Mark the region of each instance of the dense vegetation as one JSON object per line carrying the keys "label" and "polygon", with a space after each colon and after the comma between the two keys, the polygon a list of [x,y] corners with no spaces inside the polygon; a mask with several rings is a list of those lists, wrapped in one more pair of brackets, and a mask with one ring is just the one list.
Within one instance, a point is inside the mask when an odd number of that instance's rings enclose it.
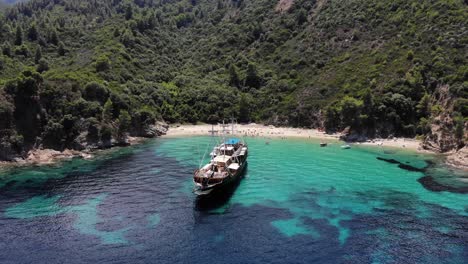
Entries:
{"label": "dense vegetation", "polygon": [[214,122],[233,117],[242,122],[254,121],[278,125],[309,127],[323,127],[330,131],[350,130],[368,136],[406,136],[425,135],[431,132],[431,126],[443,112],[449,118],[443,125],[458,138],[457,147],[462,145],[468,116],[467,5],[463,0],[406,0],[384,1],[356,0],[345,1],[321,0],[283,0],[279,1],[261,0],[81,0],[32,0],[7,9],[0,21],[0,39],[2,46],[0,63],[0,126],[1,150],[19,153],[39,144],[58,149],[83,147],[83,142],[99,145],[112,139],[123,142],[126,134],[143,135],[156,120],[171,122]]}

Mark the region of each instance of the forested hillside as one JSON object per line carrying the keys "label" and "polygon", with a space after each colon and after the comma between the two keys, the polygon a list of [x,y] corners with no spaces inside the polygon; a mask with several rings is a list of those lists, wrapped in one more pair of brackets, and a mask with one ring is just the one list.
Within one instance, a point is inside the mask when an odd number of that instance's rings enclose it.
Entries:
{"label": "forested hillside", "polygon": [[111,139],[124,143],[126,135],[153,136],[152,127],[158,119],[173,122],[216,122],[233,117],[242,122],[256,121],[268,124],[307,127],[322,127],[329,131],[349,131],[350,137],[422,136],[435,149],[445,151],[462,147],[466,138],[468,110],[467,18],[468,10],[466,0],[397,0],[391,1],[351,0],[347,1],[329,0],[127,0],[32,0],[7,9],[1,19],[0,38],[2,45],[0,60],[0,159],[10,159],[33,147],[43,146],[58,149],[108,145]]}

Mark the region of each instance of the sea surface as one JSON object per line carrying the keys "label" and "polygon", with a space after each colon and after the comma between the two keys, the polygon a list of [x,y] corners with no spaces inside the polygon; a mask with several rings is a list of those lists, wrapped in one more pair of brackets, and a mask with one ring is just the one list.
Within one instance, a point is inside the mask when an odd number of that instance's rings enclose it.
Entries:
{"label": "sea surface", "polygon": [[348,150],[341,149],[339,142],[333,142],[328,147],[320,148],[317,139],[275,139],[247,138],[250,154],[244,178],[224,195],[208,199],[197,199],[192,192],[192,175],[212,142],[210,137],[157,138],[138,146],[120,149],[92,160],[76,159],[52,166],[5,169],[0,172],[0,263],[357,263],[468,263],[468,186],[464,173],[442,166],[440,157],[408,151],[354,145]]}

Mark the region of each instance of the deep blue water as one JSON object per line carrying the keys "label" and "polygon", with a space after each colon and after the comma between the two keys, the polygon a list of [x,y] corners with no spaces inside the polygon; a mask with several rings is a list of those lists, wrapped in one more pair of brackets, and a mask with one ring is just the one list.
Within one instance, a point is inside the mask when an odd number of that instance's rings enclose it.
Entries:
{"label": "deep blue water", "polygon": [[[251,154],[245,178],[232,190],[232,194],[212,200],[198,200],[191,192],[191,175],[210,139],[192,138],[158,139],[139,146],[120,150],[92,161],[76,160],[53,166],[18,168],[0,172],[0,263],[468,263],[468,195],[465,191],[464,173],[450,170],[437,164],[437,158],[409,152],[386,154],[380,149],[356,146],[349,150],[342,150],[337,143],[322,149],[314,140],[274,140],[267,146],[262,139],[249,139]],[[432,185],[439,183],[437,191],[419,181],[422,177],[430,177]],[[378,160],[377,157],[396,160],[414,169],[402,168],[395,163]]]}

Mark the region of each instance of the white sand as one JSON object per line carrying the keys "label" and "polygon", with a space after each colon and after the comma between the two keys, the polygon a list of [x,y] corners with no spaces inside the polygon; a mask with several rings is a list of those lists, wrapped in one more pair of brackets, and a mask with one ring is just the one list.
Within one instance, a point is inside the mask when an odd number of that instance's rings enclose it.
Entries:
{"label": "white sand", "polygon": [[[335,140],[339,139],[340,134],[327,134],[316,129],[307,129],[283,127],[266,126],[257,124],[249,124],[247,125],[237,125],[236,128],[235,134],[251,137],[274,138],[312,138],[323,139],[323,141],[334,139]],[[380,146],[402,148],[425,152],[422,148],[419,140],[403,138],[397,138],[395,139],[377,139],[367,142],[357,144],[376,146]],[[178,126],[171,126],[168,131],[166,137],[192,136],[201,135],[209,135],[212,129],[212,125],[180,125]],[[220,130],[220,126],[214,126],[214,130]]]}

